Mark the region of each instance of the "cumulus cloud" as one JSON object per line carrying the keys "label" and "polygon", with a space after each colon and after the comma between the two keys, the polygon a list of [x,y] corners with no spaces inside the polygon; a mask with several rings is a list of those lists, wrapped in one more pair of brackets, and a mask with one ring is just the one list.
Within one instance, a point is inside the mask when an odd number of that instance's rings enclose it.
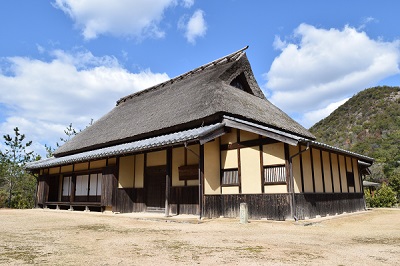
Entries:
{"label": "cumulus cloud", "polygon": [[[82,33],[85,39],[89,40],[96,38],[100,35],[105,34],[109,34],[115,36],[123,36],[139,38],[149,37],[161,38],[166,34],[159,28],[159,24],[163,17],[164,11],[169,7],[176,5],[176,0],[120,0],[116,1],[102,0],[55,0],[52,5],[61,10],[71,18],[75,22],[77,27],[82,29]],[[191,1],[185,1],[185,5],[189,5]]]}
{"label": "cumulus cloud", "polygon": [[148,69],[135,73],[130,73],[113,57],[106,56],[102,57],[97,57],[87,51],[79,51],[72,53],[59,50],[50,52],[53,56],[52,60],[48,62],[24,57],[16,57],[2,58],[0,66],[0,86],[2,90],[0,97],[0,108],[6,120],[0,122],[0,135],[10,133],[14,127],[18,126],[23,133],[28,133],[27,138],[34,140],[35,145],[47,144],[53,146],[64,135],[63,130],[72,122],[74,127],[82,129],[89,124],[91,119],[97,119],[112,109],[119,98],[169,79],[166,73],[154,73]]}
{"label": "cumulus cloud", "polygon": [[186,7],[184,8],[189,8],[193,6],[195,1],[193,0],[182,0],[182,6]]}
{"label": "cumulus cloud", "polygon": [[344,98],[346,99],[340,100],[341,101],[331,103],[327,106],[323,108],[304,113],[299,122],[305,127],[308,128],[312,126],[317,122],[328,116],[335,110],[349,100],[349,98]]}
{"label": "cumulus cloud", "polygon": [[342,30],[336,29],[321,29],[306,24],[302,24],[294,31],[294,35],[283,41],[278,35],[275,39],[273,46],[281,51],[280,55],[275,58],[268,72],[264,76],[267,80],[265,88],[273,103],[287,112],[292,113],[296,112],[303,113],[310,112],[308,117],[304,116],[300,120],[316,118],[313,112],[324,108],[333,102],[339,102],[366,88],[374,85],[379,81],[392,75],[399,74],[400,50],[400,41],[387,42],[371,39],[367,34],[349,26],[345,26]]}
{"label": "cumulus cloud", "polygon": [[189,43],[194,44],[196,43],[196,38],[205,36],[207,29],[207,25],[204,18],[205,14],[202,10],[196,10],[192,16],[189,19],[185,16],[182,17],[179,22],[178,25],[179,28],[184,30],[185,32],[185,37]]}

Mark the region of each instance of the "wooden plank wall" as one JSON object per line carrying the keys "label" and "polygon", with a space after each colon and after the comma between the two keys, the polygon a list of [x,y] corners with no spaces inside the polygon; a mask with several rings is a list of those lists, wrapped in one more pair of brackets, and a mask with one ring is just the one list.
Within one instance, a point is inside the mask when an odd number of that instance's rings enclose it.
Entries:
{"label": "wooden plank wall", "polygon": [[199,214],[199,206],[198,202],[199,198],[199,186],[188,186],[186,187],[171,187],[170,204],[170,212],[176,214]]}
{"label": "wooden plank wall", "polygon": [[[198,186],[191,186],[187,187],[171,187],[170,204],[170,212],[176,214],[199,214],[198,197]],[[142,212],[146,211],[146,207],[145,188],[118,188],[116,195],[116,200],[115,211],[123,213],[138,212]],[[114,211],[114,205],[113,208]]]}
{"label": "wooden plank wall", "polygon": [[42,207],[44,207],[45,202],[47,201],[49,187],[48,189],[48,182],[47,182],[49,177],[47,176],[41,176],[38,178],[38,182],[37,199],[37,204],[41,206]]}
{"label": "wooden plank wall", "polygon": [[142,188],[120,188],[117,190],[117,194],[116,199],[117,203],[114,209],[118,212],[124,213],[137,212],[142,212],[146,210],[145,197],[144,189]]}
{"label": "wooden plank wall", "polygon": [[231,194],[227,195],[205,195],[205,203],[203,209],[203,217],[213,218],[222,216],[227,217],[239,217],[240,213],[240,203],[248,203],[249,219],[259,219],[264,218],[276,220],[284,220],[290,216],[290,195],[285,193],[283,194],[249,194],[235,195]]}
{"label": "wooden plank wall", "polygon": [[296,215],[298,219],[305,219],[306,217],[313,218],[317,215],[323,216],[330,215],[341,214],[345,212],[349,213],[352,212],[360,211],[365,209],[365,202],[363,197],[363,193],[325,193],[323,194],[306,193],[302,194],[295,194],[296,210]]}
{"label": "wooden plank wall", "polygon": [[108,167],[103,170],[102,177],[102,184],[101,201],[101,205],[104,206],[116,206],[117,200],[116,201],[117,194],[118,182],[116,174],[117,172],[117,168],[115,167]]}
{"label": "wooden plank wall", "polygon": [[[290,194],[255,194],[230,195],[206,195],[203,211],[203,217],[213,218],[222,216],[235,218],[240,216],[240,203],[248,203],[249,219],[259,219],[264,218],[276,220],[283,220],[290,218]],[[326,193],[322,194],[309,193],[299,194],[295,193],[296,209],[296,215],[298,219],[314,218],[318,215],[322,216],[331,215],[354,212],[364,210],[365,206],[364,204],[363,193]]]}

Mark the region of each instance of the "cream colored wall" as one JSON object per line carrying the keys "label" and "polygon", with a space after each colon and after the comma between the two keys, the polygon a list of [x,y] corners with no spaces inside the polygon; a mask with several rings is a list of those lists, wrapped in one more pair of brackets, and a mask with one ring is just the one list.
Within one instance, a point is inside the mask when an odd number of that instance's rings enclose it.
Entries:
{"label": "cream colored wall", "polygon": [[322,151],[323,170],[324,174],[325,188],[325,192],[330,193],[332,192],[332,181],[330,167],[329,153],[325,151]]}
{"label": "cream colored wall", "polygon": [[119,166],[119,178],[118,183],[119,181],[118,187],[121,188],[132,188],[134,187],[134,183],[135,163],[135,156],[129,156],[125,157],[121,157],[120,159]]}
{"label": "cream colored wall", "polygon": [[207,196],[207,194],[220,194],[220,160],[219,155],[220,153],[219,144],[220,146],[219,139],[214,140],[216,141],[209,142],[204,145],[204,192]]}
{"label": "cream colored wall", "polygon": [[116,165],[116,160],[117,162],[116,158],[109,158],[107,163],[109,164],[107,165]]}
{"label": "cream colored wall", "polygon": [[353,161],[353,167],[355,183],[355,192],[361,192],[360,189],[360,180],[358,168],[358,159],[354,158],[352,159]]}
{"label": "cream colored wall", "polygon": [[229,144],[236,143],[237,141],[237,130],[232,128],[230,133],[227,133],[221,136],[221,144]]}
{"label": "cream colored wall", "polygon": [[221,168],[224,169],[234,168],[238,168],[238,157],[237,150],[228,150],[224,151],[221,151]]}
{"label": "cream colored wall", "polygon": [[60,167],[54,167],[49,169],[49,174],[51,175],[52,174],[56,174],[60,173]]}
{"label": "cream colored wall", "polygon": [[144,186],[144,154],[139,154],[135,155],[135,188],[143,188]]}
{"label": "cream colored wall", "polygon": [[194,165],[199,163],[199,157],[198,157],[200,154],[200,147],[197,143],[197,145],[191,145],[187,148],[191,150],[187,150],[187,165]]}
{"label": "cream colored wall", "polygon": [[61,173],[63,173],[72,172],[73,170],[73,165],[65,165],[67,166],[62,166],[61,169]]}
{"label": "cream colored wall", "polygon": [[331,153],[332,169],[333,176],[334,190],[335,193],[340,193],[340,181],[338,165],[338,158],[337,154]]}
{"label": "cream colored wall", "polygon": [[255,146],[257,147],[242,148],[240,151],[241,176],[241,189],[242,193],[246,194],[261,193],[261,179],[260,158],[260,154],[259,147]]}
{"label": "cream colored wall", "polygon": [[345,161],[345,157],[341,155],[339,155],[340,169],[341,180],[342,186],[342,192],[344,193],[348,192],[347,186],[346,169]]}
{"label": "cream colored wall", "polygon": [[240,130],[240,139],[241,143],[243,141],[259,139],[259,135],[249,132],[242,130]]}
{"label": "cream colored wall", "polygon": [[187,186],[198,186],[199,184],[199,180],[197,179],[195,180],[187,180]]}
{"label": "cream colored wall", "polygon": [[239,194],[239,187],[237,186],[234,186],[230,187],[222,187],[222,194]]}
{"label": "cream colored wall", "polygon": [[[295,193],[300,193],[302,189],[301,177],[300,160],[300,154],[292,159],[292,165],[294,180],[294,189]],[[297,153],[299,152],[298,146],[295,146],[289,145],[289,148],[290,156],[292,156]]]}
{"label": "cream colored wall", "polygon": [[[185,165],[185,147],[180,147],[178,148],[174,148],[172,151],[172,186],[185,186],[185,181],[181,180],[179,180],[179,167]],[[197,143],[196,145],[191,145],[186,148],[191,149],[186,151],[187,162],[186,165],[198,165],[199,161],[199,157],[195,156],[200,154],[200,147]],[[197,179],[195,180],[187,180],[186,183],[187,186],[194,186],[199,185],[199,180]]]}
{"label": "cream colored wall", "polygon": [[166,150],[162,150],[160,151],[147,153],[147,166],[159,166],[166,165]]}
{"label": "cream colored wall", "polygon": [[83,162],[85,163],[78,163],[74,165],[74,171],[77,171],[88,170],[88,167],[89,163],[87,162]]}
{"label": "cream colored wall", "polygon": [[318,149],[313,148],[312,151],[313,162],[314,172],[315,192],[318,193],[324,192],[323,188],[322,175],[322,170],[321,161],[320,150]]}
{"label": "cream colored wall", "polygon": [[285,143],[275,143],[273,144],[263,145],[263,165],[265,166],[270,165],[285,164],[284,144]]}
{"label": "cream colored wall", "polygon": [[97,169],[106,167],[107,160],[105,159],[103,160],[91,161],[90,164],[90,169]]}
{"label": "cream colored wall", "polygon": [[179,171],[178,167],[182,166],[185,164],[184,151],[185,148],[184,147],[180,147],[178,148],[174,148],[172,151],[172,186],[184,186],[185,184],[185,182],[179,180]]}
{"label": "cream colored wall", "polygon": [[[236,150],[227,150],[225,151],[221,151],[221,169],[238,168],[238,151]],[[231,129],[231,132],[223,135],[220,138],[220,143],[223,144],[228,144],[237,143],[237,138],[238,130],[234,129]],[[224,194],[238,194],[239,192],[239,188],[238,186],[234,186],[232,187],[222,187],[221,189],[221,193]]]}
{"label": "cream colored wall", "polygon": [[287,193],[287,186],[285,185],[265,185],[264,188],[264,193],[270,194],[277,193]]}
{"label": "cream colored wall", "polygon": [[[187,150],[187,165],[194,165],[199,164],[199,157],[197,157],[200,155],[200,147],[197,143],[196,145],[191,145],[187,148],[191,150]],[[195,180],[187,180],[187,186],[198,186],[199,184],[199,180],[197,179]],[[195,155],[199,155],[197,156]]]}
{"label": "cream colored wall", "polygon": [[[301,154],[302,158],[303,173],[304,187],[304,191],[305,193],[309,192],[313,192],[312,172],[311,163],[311,159],[310,150],[308,150]],[[301,150],[303,150],[307,147],[302,146]]]}

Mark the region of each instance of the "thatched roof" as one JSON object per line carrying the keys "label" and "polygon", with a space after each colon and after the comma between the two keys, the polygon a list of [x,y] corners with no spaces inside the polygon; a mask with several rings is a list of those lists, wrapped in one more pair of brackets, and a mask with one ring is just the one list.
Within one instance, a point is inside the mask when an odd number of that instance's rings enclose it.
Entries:
{"label": "thatched roof", "polygon": [[222,116],[227,114],[231,116],[241,118],[309,139],[316,139],[312,134],[267,100],[256,82],[249,63],[244,51],[247,47],[234,53],[193,70],[175,78],[145,90],[127,96],[119,100],[116,106],[108,113],[62,146],[53,154],[57,157],[142,139],[219,122],[222,120]]}

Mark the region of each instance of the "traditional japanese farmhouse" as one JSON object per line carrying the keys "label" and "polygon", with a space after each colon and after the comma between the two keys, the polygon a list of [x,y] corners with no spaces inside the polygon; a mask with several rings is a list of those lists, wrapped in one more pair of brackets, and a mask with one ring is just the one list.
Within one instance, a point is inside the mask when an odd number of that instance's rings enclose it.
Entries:
{"label": "traditional japanese farmhouse", "polygon": [[55,151],[54,157],[31,163],[26,167],[38,176],[37,205],[44,208],[84,209],[110,211],[122,213],[160,211],[166,214],[195,214],[201,217],[238,217],[240,203],[247,203],[250,218],[283,220],[330,215],[363,210],[365,205],[361,174],[373,162],[371,158],[317,142],[312,134],[267,100],[257,84],[245,53],[247,47],[236,52],[195,69],[163,83],[121,98],[110,112]]}

